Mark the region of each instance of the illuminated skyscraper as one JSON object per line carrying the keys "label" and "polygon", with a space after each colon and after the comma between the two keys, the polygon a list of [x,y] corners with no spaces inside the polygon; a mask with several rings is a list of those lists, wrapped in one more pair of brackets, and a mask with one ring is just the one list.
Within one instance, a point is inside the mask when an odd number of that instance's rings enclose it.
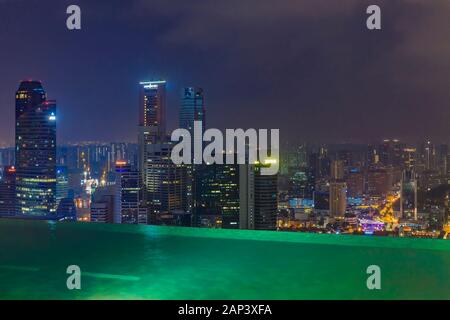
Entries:
{"label": "illuminated skyscraper", "polygon": [[194,121],[201,121],[204,129],[205,125],[205,109],[204,100],[203,89],[195,87],[187,87],[183,89],[182,96],[182,101],[180,111],[179,127],[184,128],[188,130],[193,134],[194,125]]}
{"label": "illuminated skyscraper", "polygon": [[330,182],[330,189],[329,193],[330,201],[329,199],[330,212],[330,216],[334,217],[335,216],[343,217],[345,215],[347,203],[347,187],[345,182],[337,180]]}
{"label": "illuminated skyscraper", "polygon": [[259,163],[246,165],[239,165],[239,173],[240,211],[239,224],[241,229],[266,230],[276,230],[278,202],[278,175],[261,175],[261,168],[270,167],[270,162],[263,164]]}
{"label": "illuminated skyscraper", "polygon": [[16,215],[27,218],[56,218],[56,101],[47,100],[46,94],[40,82],[36,81],[22,81],[16,93],[16,206]]}
{"label": "illuminated skyscraper", "polygon": [[194,226],[218,227],[235,229],[239,229],[240,211],[240,165],[234,164],[214,164],[210,165],[205,164],[196,166],[195,192],[194,207],[193,211],[194,217]]}
{"label": "illuminated skyscraper", "polygon": [[57,206],[58,206],[61,200],[68,197],[69,187],[69,183],[67,167],[65,166],[57,166],[56,171],[56,178],[57,182],[56,187],[56,202]]}
{"label": "illuminated skyscraper", "polygon": [[150,172],[147,167],[148,163],[148,155],[152,154],[153,150],[148,150],[152,145],[159,144],[166,142],[166,121],[165,117],[166,101],[166,81],[160,80],[158,81],[148,81],[140,82],[139,111],[138,143],[139,147],[139,164],[138,169],[140,173],[140,177],[144,190],[143,196],[145,205],[148,205],[150,201],[146,199],[151,196],[148,191],[147,182],[153,180],[146,175]]}
{"label": "illuminated skyscraper", "polygon": [[404,170],[403,175],[401,182],[401,191],[400,208],[401,218],[408,220],[417,220],[417,182],[416,175],[414,170]]}
{"label": "illuminated skyscraper", "polygon": [[150,144],[146,146],[144,169],[144,174],[145,178],[144,182],[146,190],[145,202],[150,214],[150,223],[158,223],[161,216],[170,214],[174,211],[185,210],[186,200],[186,190],[185,179],[186,169],[184,165],[177,165],[173,163],[170,156],[173,145],[170,143],[161,143],[157,144]]}
{"label": "illuminated skyscraper", "polygon": [[[179,120],[179,127],[188,130],[191,135],[191,150],[194,150],[194,145],[197,143],[203,145],[203,141],[202,139],[205,126],[205,110],[203,89],[196,87],[185,87],[182,92],[180,113]],[[196,165],[186,165],[186,190],[187,194],[186,199],[186,209],[188,213],[192,212],[193,208],[195,189]],[[202,130],[201,135],[194,135],[194,121],[202,121]]]}
{"label": "illuminated skyscraper", "polygon": [[140,82],[139,126],[145,128],[146,134],[144,135],[146,143],[157,143],[165,140],[166,136],[166,81],[161,80],[159,81],[152,81]]}
{"label": "illuminated skyscraper", "polygon": [[125,161],[120,160],[115,162],[116,180],[115,186],[116,188],[115,203],[114,223],[135,224],[147,224],[147,211],[143,206],[142,191],[139,172],[133,169],[130,164]]}
{"label": "illuminated skyscraper", "polygon": [[261,169],[265,166],[270,166],[270,164],[255,164],[254,187],[254,228],[251,229],[262,230],[276,230],[278,199],[278,175],[261,175]]}

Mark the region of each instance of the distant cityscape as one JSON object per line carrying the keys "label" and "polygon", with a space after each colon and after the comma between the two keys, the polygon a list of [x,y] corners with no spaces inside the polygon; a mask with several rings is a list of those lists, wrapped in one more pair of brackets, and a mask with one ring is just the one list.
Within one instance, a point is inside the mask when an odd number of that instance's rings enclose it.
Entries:
{"label": "distant cityscape", "polygon": [[[140,94],[136,142],[85,142],[57,145],[58,110],[56,101],[47,98],[47,94],[39,81],[26,80],[21,82],[16,93],[16,118],[15,147],[0,147],[0,218],[29,219],[126,224],[145,224],[193,227],[260,230],[447,239],[450,228],[449,220],[450,204],[450,155],[448,145],[427,140],[414,144],[392,139],[366,144],[320,144],[308,142],[295,144],[285,143],[281,146],[279,162],[281,171],[276,175],[262,175],[260,171],[264,164],[228,164],[178,165],[173,163],[170,156],[174,144],[166,127],[167,104],[165,80],[138,82]],[[197,87],[185,87],[180,94],[179,126],[192,132],[194,121],[202,121],[204,129],[208,127],[204,89]]]}

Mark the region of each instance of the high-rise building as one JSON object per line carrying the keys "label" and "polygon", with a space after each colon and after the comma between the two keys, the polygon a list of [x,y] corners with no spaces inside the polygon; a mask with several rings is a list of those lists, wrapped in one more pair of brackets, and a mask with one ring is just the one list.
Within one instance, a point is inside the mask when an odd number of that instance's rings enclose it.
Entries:
{"label": "high-rise building", "polygon": [[[148,81],[140,82],[138,137],[139,161],[138,168],[142,185],[144,190],[143,195],[144,206],[149,210],[150,215],[160,211],[161,206],[155,198],[159,198],[162,194],[156,195],[150,190],[163,189],[155,186],[157,177],[162,184],[163,174],[158,177],[156,165],[157,162],[166,162],[167,157],[158,152],[164,152],[164,146],[167,140],[166,133],[166,121],[165,117],[166,109],[166,81],[162,80],[156,81]],[[155,147],[156,143],[160,146]]]}
{"label": "high-rise building", "polygon": [[[199,144],[203,145],[203,141],[202,139],[205,126],[205,109],[203,89],[196,87],[187,87],[182,90],[181,105],[179,119],[179,127],[188,130],[191,135],[191,139],[192,143],[191,150],[194,150],[194,144]],[[192,213],[194,202],[196,169],[196,165],[186,165],[186,210],[188,213]],[[202,122],[202,131],[200,136],[194,134],[194,121],[198,121]]]}
{"label": "high-rise building", "polygon": [[261,230],[276,230],[277,220],[278,198],[278,175],[265,175],[261,174],[261,168],[272,165],[269,163],[260,164],[260,163],[255,165],[254,188],[254,229]]}
{"label": "high-rise building", "polygon": [[156,144],[150,144],[146,146],[145,161],[143,165],[144,175],[145,178],[144,182],[146,194],[145,200],[146,206],[149,210],[151,223],[156,223],[161,215],[169,214],[175,210],[185,210],[186,204],[186,186],[185,182],[186,170],[185,166],[174,164],[171,158],[171,151],[174,144],[168,143],[160,143]]}
{"label": "high-rise building", "polygon": [[69,187],[69,183],[68,170],[66,166],[57,166],[56,169],[56,204],[58,208],[58,206],[61,200],[68,197]]}
{"label": "high-rise building", "polygon": [[334,180],[343,180],[344,178],[344,161],[342,160],[333,160],[331,163],[331,171],[330,169],[331,174],[331,178]]}
{"label": "high-rise building", "polygon": [[317,180],[324,177],[328,177],[330,174],[330,160],[327,154],[327,150],[324,148],[320,148],[319,152],[317,153],[312,153],[309,158],[309,167],[313,170],[313,174]]}
{"label": "high-rise building", "polygon": [[51,219],[56,217],[56,101],[47,100],[46,94],[40,82],[36,81],[22,81],[16,93],[16,196],[16,214],[21,217],[28,218],[44,218]]}
{"label": "high-rise building", "polygon": [[276,230],[278,199],[277,175],[261,175],[261,168],[265,165],[259,164],[223,164],[201,165],[197,166],[196,192],[194,200],[193,221],[194,226],[211,227],[218,227],[226,229],[241,229]]}
{"label": "high-rise building", "polygon": [[147,210],[143,205],[143,200],[142,196],[143,192],[141,185],[139,172],[131,167],[131,165],[126,161],[120,160],[115,162],[116,179],[115,186],[116,188],[115,203],[114,223],[135,224],[147,224]]}
{"label": "high-rise building", "polygon": [[196,87],[185,87],[182,93],[180,113],[179,123],[179,127],[186,129],[193,133],[194,125],[194,121],[201,121],[205,128],[205,109],[203,89]]}
{"label": "high-rise building", "polygon": [[165,140],[166,136],[166,81],[161,80],[157,81],[148,81],[140,82],[140,94],[139,117],[139,127],[144,127],[147,134],[144,136],[147,143],[157,143]]}
{"label": "high-rise building", "polygon": [[330,201],[329,199],[330,211],[330,216],[334,217],[337,216],[341,217],[345,216],[346,209],[347,203],[347,187],[345,182],[337,180],[330,182],[329,190]]}
{"label": "high-rise building", "polygon": [[401,182],[400,214],[402,218],[408,220],[417,220],[417,182],[416,175],[414,170],[404,170],[403,175]]}
{"label": "high-rise building", "polygon": [[218,227],[235,229],[239,228],[240,212],[240,166],[236,164],[214,164],[210,165],[204,164],[196,166],[195,194],[193,214],[193,224],[197,226]]}
{"label": "high-rise building", "polygon": [[5,166],[3,171],[3,175],[0,181],[0,216],[13,216],[16,210],[15,207],[15,188],[16,170],[14,166]]}

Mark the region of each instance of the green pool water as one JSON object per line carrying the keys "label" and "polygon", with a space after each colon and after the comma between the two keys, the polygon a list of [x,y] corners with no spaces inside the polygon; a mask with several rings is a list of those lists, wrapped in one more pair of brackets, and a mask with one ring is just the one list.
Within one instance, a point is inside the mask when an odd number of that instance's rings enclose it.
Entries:
{"label": "green pool water", "polygon": [[[106,225],[88,223],[54,223],[43,221],[0,220],[0,299],[7,299],[450,299],[450,241],[436,240],[327,235],[257,231],[222,230],[148,226]],[[82,269],[81,290],[68,290],[66,286],[66,269],[68,265],[77,265]],[[378,265],[381,269],[381,290],[368,290],[366,284],[367,277],[366,270],[369,265]]]}

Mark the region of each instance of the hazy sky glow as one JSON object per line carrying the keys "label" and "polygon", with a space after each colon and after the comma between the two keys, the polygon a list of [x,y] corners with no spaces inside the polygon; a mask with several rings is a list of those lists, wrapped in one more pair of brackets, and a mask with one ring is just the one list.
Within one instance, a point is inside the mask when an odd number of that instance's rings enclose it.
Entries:
{"label": "hazy sky glow", "polygon": [[[30,78],[41,80],[50,98],[58,100],[58,141],[98,140],[136,140],[137,130],[138,81],[163,78],[169,81],[169,128],[175,128],[181,87],[189,85],[203,86],[206,96],[208,126],[222,128],[279,128],[282,139],[318,141],[366,141],[391,137],[409,140],[433,139],[448,142],[450,131],[450,0],[388,0],[384,1],[342,0],[126,0],[0,0],[0,142],[12,143],[14,138],[14,94],[20,80]],[[373,32],[365,28],[365,8],[371,3],[382,7],[382,30]],[[66,9],[69,4],[78,4],[82,10],[82,31],[68,31],[65,25]]]}

